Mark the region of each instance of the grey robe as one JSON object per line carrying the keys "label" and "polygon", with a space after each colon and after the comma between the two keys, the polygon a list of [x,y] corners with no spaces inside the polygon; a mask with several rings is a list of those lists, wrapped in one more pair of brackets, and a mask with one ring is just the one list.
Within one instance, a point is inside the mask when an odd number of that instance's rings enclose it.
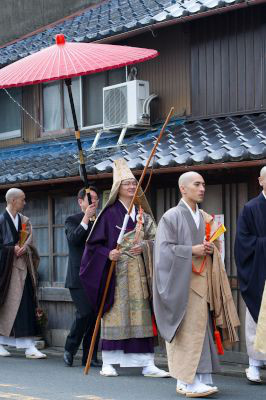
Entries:
{"label": "grey robe", "polygon": [[169,369],[172,376],[187,383],[192,383],[196,372],[201,373],[210,373],[219,369],[219,364],[215,346],[213,340],[207,301],[208,297],[208,286],[206,272],[207,265],[211,265],[210,256],[203,274],[197,275],[192,273],[192,245],[202,244],[205,236],[205,225],[202,214],[198,230],[187,206],[181,201],[178,206],[171,209],[164,214],[158,226],[155,243],[154,262],[153,296],[155,316],[160,333],[167,342],[167,348]]}

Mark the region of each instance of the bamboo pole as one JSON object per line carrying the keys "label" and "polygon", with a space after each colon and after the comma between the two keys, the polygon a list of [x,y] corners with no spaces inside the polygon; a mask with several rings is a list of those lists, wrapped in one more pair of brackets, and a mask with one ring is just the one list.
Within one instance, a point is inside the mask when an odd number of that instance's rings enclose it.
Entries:
{"label": "bamboo pole", "polygon": [[[170,110],[158,137],[147,161],[138,183],[127,214],[126,214],[121,231],[119,237],[117,241],[117,250],[119,250],[127,224],[129,217],[131,212],[139,190],[148,168],[151,160],[155,153],[159,143],[163,135],[167,125],[174,112],[173,106]],[[103,314],[103,309],[105,304],[108,291],[113,273],[116,263],[117,262],[113,260],[110,267],[107,278],[106,284],[100,306],[92,338],[89,352],[84,372],[87,375],[90,368],[91,362],[96,340],[98,333],[102,316]]]}

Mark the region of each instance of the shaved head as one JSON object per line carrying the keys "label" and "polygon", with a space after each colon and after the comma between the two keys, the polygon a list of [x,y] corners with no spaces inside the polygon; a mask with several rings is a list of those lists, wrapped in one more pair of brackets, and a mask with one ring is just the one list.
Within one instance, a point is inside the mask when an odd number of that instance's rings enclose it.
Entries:
{"label": "shaved head", "polygon": [[265,177],[266,175],[266,166],[264,166],[260,171],[260,177]]}
{"label": "shaved head", "polygon": [[188,171],[190,172],[183,173],[179,178],[178,182],[179,188],[182,186],[186,186],[195,179],[200,178],[202,181],[202,179],[201,175],[196,172],[192,171]]}
{"label": "shaved head", "polygon": [[10,188],[6,193],[5,197],[7,204],[9,204],[13,201],[12,200],[24,195],[24,193],[21,189],[15,188]]}
{"label": "shaved head", "polygon": [[266,195],[266,166],[264,166],[260,171],[259,183],[261,187],[262,187],[265,195]]}
{"label": "shaved head", "polygon": [[199,173],[192,171],[185,173],[181,175],[178,182],[180,191],[182,196],[182,199],[189,204],[192,208],[193,209],[195,209],[197,203],[201,203],[202,202],[204,198],[205,188],[205,183],[203,178]]}

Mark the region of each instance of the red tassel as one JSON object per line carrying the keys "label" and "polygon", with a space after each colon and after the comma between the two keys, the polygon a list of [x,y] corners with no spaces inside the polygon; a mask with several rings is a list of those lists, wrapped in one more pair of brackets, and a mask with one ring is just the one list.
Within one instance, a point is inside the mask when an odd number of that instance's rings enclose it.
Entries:
{"label": "red tassel", "polygon": [[154,314],[152,314],[152,322],[153,334],[154,336],[158,336],[158,332],[156,323]]}
{"label": "red tassel", "polygon": [[215,328],[214,335],[216,345],[218,354],[220,355],[224,355],[224,350],[222,345],[222,341],[221,339],[220,332],[216,329],[218,328]]}
{"label": "red tassel", "polygon": [[210,223],[207,223],[206,221],[205,230],[205,237],[206,241],[209,241],[210,239],[211,227]]}

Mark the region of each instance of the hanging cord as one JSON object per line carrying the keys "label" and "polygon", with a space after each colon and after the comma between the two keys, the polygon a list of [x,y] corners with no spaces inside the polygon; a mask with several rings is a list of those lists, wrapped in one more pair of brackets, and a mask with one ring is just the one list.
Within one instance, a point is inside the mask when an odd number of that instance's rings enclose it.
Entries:
{"label": "hanging cord", "polygon": [[[43,132],[45,132],[45,129],[42,124],[29,113],[17,100],[13,98],[11,94],[9,93],[7,89],[3,88],[5,89],[3,89],[10,99],[27,115],[42,131]],[[47,133],[45,133],[45,136],[49,138],[59,145],[61,149],[66,150],[69,154],[69,149],[58,139],[51,134]],[[72,154],[73,156],[76,160],[73,164],[79,164],[79,158],[77,154]],[[66,116],[67,123],[69,126],[69,122]],[[66,115],[66,113],[64,108],[64,114]]]}
{"label": "hanging cord", "polygon": [[34,121],[35,124],[39,126],[43,131],[44,129],[44,128],[39,121],[34,118],[18,101],[14,99],[10,93],[9,93],[7,89],[3,88],[5,89],[3,89],[8,96],[19,108],[23,110],[23,111],[30,119]]}

